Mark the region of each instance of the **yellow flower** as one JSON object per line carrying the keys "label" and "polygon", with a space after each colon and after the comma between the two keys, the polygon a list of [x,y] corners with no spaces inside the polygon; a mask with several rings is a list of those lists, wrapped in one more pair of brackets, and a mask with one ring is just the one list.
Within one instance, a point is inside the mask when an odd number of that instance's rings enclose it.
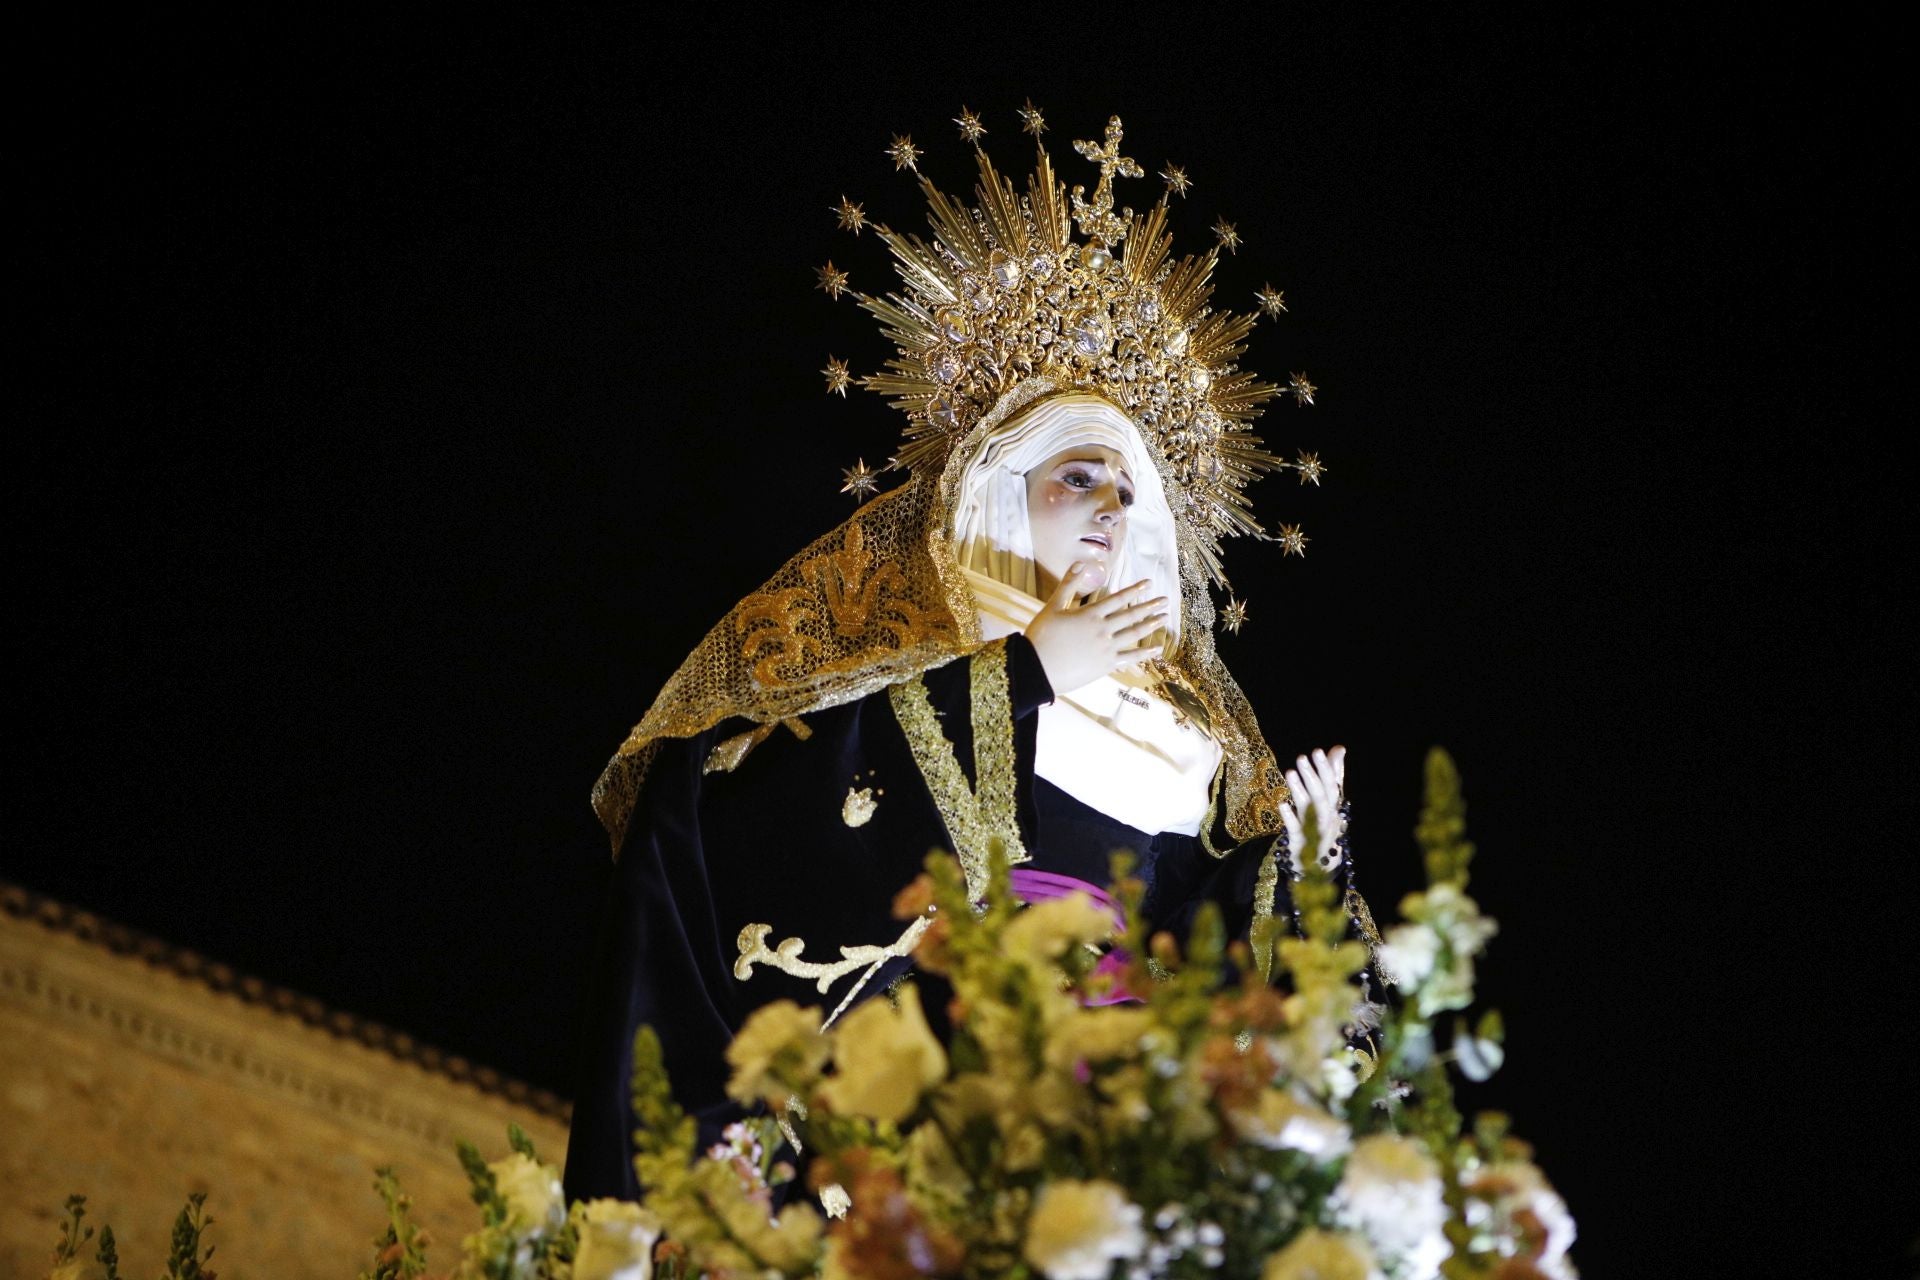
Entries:
{"label": "yellow flower", "polygon": [[777,1108],[796,1090],[803,1091],[824,1065],[830,1048],[821,1031],[821,1018],[818,1009],[802,1008],[790,1000],[776,1000],[762,1007],[750,1016],[727,1048],[726,1059],[734,1071],[726,1089],[729,1097],[744,1103],[764,1101]]}
{"label": "yellow flower", "polygon": [[957,1075],[943,1086],[938,1095],[942,1104],[942,1114],[956,1131],[973,1119],[986,1118],[1001,1126],[1018,1113],[1012,1081],[1001,1076],[971,1072]]}
{"label": "yellow flower", "polygon": [[1002,932],[1002,945],[1008,955],[1034,970],[1046,970],[1054,966],[1070,947],[1107,941],[1113,934],[1113,919],[1084,893],[1074,892],[1064,897],[1036,903],[1021,910]]}
{"label": "yellow flower", "polygon": [[1261,1280],[1378,1280],[1380,1273],[1375,1269],[1371,1253],[1363,1239],[1347,1234],[1331,1233],[1309,1228],[1268,1259],[1261,1274]]}
{"label": "yellow flower", "polygon": [[1078,1062],[1099,1063],[1118,1058],[1133,1059],[1142,1052],[1147,1038],[1156,1026],[1155,1016],[1146,1009],[1114,1006],[1079,1010],[1049,1027],[1046,1054],[1048,1065],[1056,1069],[1070,1069]]}
{"label": "yellow flower", "polygon": [[1046,1126],[1064,1128],[1075,1124],[1091,1101],[1089,1093],[1070,1073],[1070,1067],[1043,1074],[1031,1081],[1021,1094],[1021,1100],[1026,1110]]}
{"label": "yellow flower", "polygon": [[1080,1181],[1062,1179],[1043,1185],[1029,1219],[1023,1253],[1027,1260],[1052,1280],[1107,1280],[1113,1261],[1138,1259],[1147,1244],[1140,1207],[1130,1202],[1120,1186],[1104,1180]]}
{"label": "yellow flower", "polygon": [[1011,1172],[1023,1172],[1037,1168],[1045,1156],[1046,1134],[1039,1126],[1025,1122],[1014,1125],[1003,1137],[1000,1162],[1003,1168]]}
{"label": "yellow flower", "polygon": [[604,1198],[574,1205],[573,1216],[578,1233],[578,1242],[572,1266],[572,1280],[651,1280],[654,1249],[661,1232],[661,1223],[654,1214],[634,1203]]}
{"label": "yellow flower", "polygon": [[565,1200],[560,1180],[552,1167],[540,1164],[522,1153],[514,1152],[501,1161],[489,1163],[488,1168],[494,1177],[497,1190],[506,1203],[508,1212],[506,1226],[517,1239],[538,1236],[561,1225],[566,1214]]}
{"label": "yellow flower", "polygon": [[937,1124],[928,1123],[917,1126],[907,1138],[905,1155],[908,1183],[918,1192],[929,1193],[954,1204],[961,1204],[972,1190],[971,1182]]}
{"label": "yellow flower", "polygon": [[833,1111],[897,1124],[911,1114],[925,1090],[945,1078],[947,1065],[946,1053],[926,1023],[916,987],[905,985],[899,988],[897,1007],[885,1000],[867,1000],[840,1021],[833,1038],[837,1074],[820,1088],[821,1095]]}
{"label": "yellow flower", "polygon": [[1235,1131],[1248,1140],[1265,1148],[1297,1150],[1317,1160],[1330,1160],[1346,1153],[1351,1147],[1351,1136],[1344,1122],[1320,1107],[1299,1101],[1283,1090],[1269,1088],[1260,1093],[1254,1108],[1231,1111],[1228,1118]]}

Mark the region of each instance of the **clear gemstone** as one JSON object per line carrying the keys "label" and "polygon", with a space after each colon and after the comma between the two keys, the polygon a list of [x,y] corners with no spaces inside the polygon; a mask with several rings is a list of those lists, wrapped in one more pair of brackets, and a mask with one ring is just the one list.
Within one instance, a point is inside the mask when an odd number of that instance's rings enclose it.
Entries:
{"label": "clear gemstone", "polygon": [[953,353],[942,353],[933,361],[932,372],[941,383],[951,384],[960,377],[962,370],[961,361]]}
{"label": "clear gemstone", "polygon": [[1027,269],[1035,278],[1043,281],[1051,277],[1055,269],[1055,264],[1052,256],[1041,254],[1035,254],[1028,262]]}
{"label": "clear gemstone", "polygon": [[1190,337],[1188,330],[1181,328],[1170,335],[1166,341],[1165,348],[1170,355],[1177,356],[1184,354],[1188,348]]}
{"label": "clear gemstone", "polygon": [[1090,359],[1104,354],[1110,343],[1110,333],[1105,317],[1091,311],[1079,317],[1072,327],[1072,336],[1076,351]]}
{"label": "clear gemstone", "polygon": [[1021,264],[1003,250],[995,249],[990,257],[989,270],[995,282],[1003,289],[1011,289],[1018,283],[1022,272]]}

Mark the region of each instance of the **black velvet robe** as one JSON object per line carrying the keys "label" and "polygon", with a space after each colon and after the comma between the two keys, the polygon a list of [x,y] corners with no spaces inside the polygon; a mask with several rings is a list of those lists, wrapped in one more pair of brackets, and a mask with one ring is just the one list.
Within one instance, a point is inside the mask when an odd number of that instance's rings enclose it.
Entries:
{"label": "black velvet robe", "polygon": [[[806,940],[805,960],[836,960],[841,945],[890,944],[904,928],[890,911],[895,894],[921,871],[927,851],[952,847],[885,692],[805,716],[808,738],[777,728],[731,772],[703,772],[714,746],[752,726],[733,719],[693,738],[664,742],[653,761],[610,882],[584,1040],[565,1176],[568,1198],[639,1196],[632,1160],[629,1088],[632,1037],[642,1023],[657,1029],[677,1101],[701,1122],[703,1143],[742,1112],[724,1094],[727,1044],[752,1010],[779,997],[831,1010],[856,979],[843,976],[824,997],[810,981],[758,966],[745,981],[734,978],[738,934],[748,922],[771,925],[770,946],[792,936]],[[1230,936],[1244,936],[1250,924],[1255,877],[1270,842],[1254,842],[1219,860],[1204,853],[1197,838],[1134,831],[1033,777],[1038,709],[1054,696],[1037,655],[1023,635],[1005,639],[1018,779],[1018,821],[1034,867],[1104,884],[1112,848],[1129,846],[1142,856],[1149,921],[1184,937],[1198,903],[1212,899],[1225,909]],[[921,677],[959,763],[974,781],[968,660],[955,660]],[[850,791],[871,787],[878,804],[864,825],[848,825],[842,809]],[[912,962],[900,958],[865,983],[860,998],[880,993]],[[944,1035],[945,1000],[931,994],[922,1002],[935,1031]]]}

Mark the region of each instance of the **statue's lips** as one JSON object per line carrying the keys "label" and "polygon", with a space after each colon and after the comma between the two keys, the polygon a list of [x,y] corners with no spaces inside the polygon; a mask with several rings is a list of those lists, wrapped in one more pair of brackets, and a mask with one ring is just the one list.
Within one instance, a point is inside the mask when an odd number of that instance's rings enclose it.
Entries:
{"label": "statue's lips", "polygon": [[1082,537],[1080,541],[1099,548],[1105,551],[1111,551],[1110,539],[1105,535],[1087,535]]}

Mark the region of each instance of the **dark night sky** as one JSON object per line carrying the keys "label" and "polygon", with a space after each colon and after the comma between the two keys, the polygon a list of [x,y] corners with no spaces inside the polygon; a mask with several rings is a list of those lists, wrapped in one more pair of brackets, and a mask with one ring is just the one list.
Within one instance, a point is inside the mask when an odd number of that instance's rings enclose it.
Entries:
{"label": "dark night sky", "polygon": [[885,348],[863,316],[809,288],[829,254],[869,290],[887,281],[880,246],[836,232],[826,208],[844,191],[896,226],[919,220],[919,198],[880,153],[892,131],[911,132],[949,190],[968,172],[949,120],[963,102],[984,112],[1002,168],[1025,172],[1012,110],[1029,96],[1047,111],[1057,166],[1079,182],[1067,144],[1121,113],[1130,155],[1195,175],[1174,227],[1188,249],[1224,214],[1248,241],[1215,277],[1231,306],[1271,279],[1293,312],[1257,333],[1247,364],[1272,377],[1303,368],[1323,390],[1315,409],[1276,404],[1262,424],[1277,446],[1317,448],[1333,470],[1322,491],[1275,479],[1255,491],[1265,517],[1307,526],[1308,558],[1229,548],[1253,621],[1221,645],[1281,753],[1348,744],[1362,882],[1382,916],[1418,875],[1410,831],[1425,746],[1444,743],[1462,764],[1480,853],[1473,890],[1502,923],[1480,989],[1509,1018],[1509,1067],[1473,1101],[1510,1110],[1580,1218],[1588,1274],[1890,1274],[1914,1231],[1914,1106],[1887,1046],[1912,1005],[1897,881],[1911,830],[1913,666],[1890,621],[1913,586],[1892,522],[1897,473],[1877,443],[1911,412],[1891,392],[1895,295],[1911,282],[1912,231],[1894,225],[1913,108],[1887,86],[1886,33],[1460,15],[1410,28],[1304,16],[1203,34],[1061,18],[1056,39],[846,23],[838,36],[721,20],[698,33],[628,23],[69,29],[39,42],[16,115],[15,260],[29,333],[8,452],[14,609],[9,801],[0,875],[564,1092],[605,851],[585,795],[603,760],[704,628],[795,549],[846,513],[837,469],[889,453],[898,420],[876,397],[828,401],[816,372],[830,351],[872,370]]}

